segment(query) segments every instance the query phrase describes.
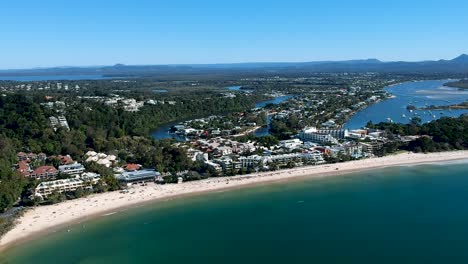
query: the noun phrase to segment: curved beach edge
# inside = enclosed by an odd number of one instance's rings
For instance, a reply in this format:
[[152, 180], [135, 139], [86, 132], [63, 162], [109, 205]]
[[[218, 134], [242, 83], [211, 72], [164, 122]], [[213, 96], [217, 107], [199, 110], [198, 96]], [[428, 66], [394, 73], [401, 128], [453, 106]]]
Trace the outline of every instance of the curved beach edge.
[[100, 217], [104, 217], [132, 207], [140, 206], [145, 204], [193, 195], [215, 192], [222, 190], [239, 188], [261, 184], [266, 184], [296, 179], [328, 177], [388, 167], [438, 163], [461, 160], [468, 163], [468, 151], [452, 151], [426, 154], [418, 153], [403, 153], [377, 158], [366, 159], [333, 164], [327, 164], [315, 166], [309, 166], [271, 172], [266, 172], [239, 176], [215, 178], [177, 184], [160, 185], [152, 184], [145, 186], [136, 186], [131, 188], [129, 193], [111, 192], [91, 195], [80, 199], [66, 201], [55, 205], [43, 206], [28, 209], [17, 221], [16, 225], [0, 239], [0, 252], [14, 245], [46, 235], [74, 224]]

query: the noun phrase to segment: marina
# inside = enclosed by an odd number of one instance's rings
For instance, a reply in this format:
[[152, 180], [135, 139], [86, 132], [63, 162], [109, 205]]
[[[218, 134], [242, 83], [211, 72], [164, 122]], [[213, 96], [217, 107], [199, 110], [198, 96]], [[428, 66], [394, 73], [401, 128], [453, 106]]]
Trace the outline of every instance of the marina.
[[345, 125], [346, 128], [355, 129], [363, 127], [370, 121], [375, 123], [388, 121], [398, 123], [410, 123], [412, 118], [417, 117], [421, 119], [421, 122], [426, 123], [444, 116], [453, 117], [457, 117], [463, 114], [468, 113], [468, 109], [446, 110], [417, 110], [420, 108], [427, 107], [431, 105], [439, 106], [463, 103], [468, 100], [468, 90], [460, 90], [456, 88], [442, 86], [451, 80], [428, 80], [430, 81], [407, 82], [387, 87], [385, 90], [395, 96], [394, 97], [370, 106], [355, 114]]

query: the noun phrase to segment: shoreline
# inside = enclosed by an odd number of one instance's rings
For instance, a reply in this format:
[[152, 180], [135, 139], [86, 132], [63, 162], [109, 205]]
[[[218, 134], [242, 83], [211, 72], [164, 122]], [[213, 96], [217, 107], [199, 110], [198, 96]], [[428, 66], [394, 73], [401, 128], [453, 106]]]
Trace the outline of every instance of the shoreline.
[[95, 194], [82, 198], [67, 201], [53, 205], [35, 207], [26, 210], [15, 226], [0, 239], [0, 252], [10, 247], [56, 231], [75, 224], [123, 211], [133, 207], [140, 207], [152, 203], [208, 193], [274, 183], [289, 181], [296, 179], [316, 179], [390, 167], [419, 165], [468, 159], [468, 151], [454, 151], [452, 152], [444, 152], [424, 154], [407, 152], [378, 158], [372, 158], [333, 164], [327, 164], [301, 167], [290, 169], [228, 177], [210, 178], [198, 181], [187, 182], [180, 184], [157, 185], [152, 183], [147, 186], [139, 186], [131, 187], [129, 193], [111, 192]]

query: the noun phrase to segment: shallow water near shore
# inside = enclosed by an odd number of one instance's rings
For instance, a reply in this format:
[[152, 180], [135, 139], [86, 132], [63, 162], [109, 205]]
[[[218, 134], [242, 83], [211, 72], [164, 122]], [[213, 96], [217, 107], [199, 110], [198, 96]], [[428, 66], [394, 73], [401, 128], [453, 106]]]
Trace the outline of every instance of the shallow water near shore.
[[424, 123], [438, 119], [442, 117], [458, 117], [462, 114], [468, 113], [468, 109], [442, 110], [416, 110], [411, 112], [406, 109], [409, 104], [419, 108], [427, 107], [433, 105], [437, 106], [452, 105], [462, 103], [468, 100], [468, 90], [461, 90], [457, 88], [447, 87], [443, 84], [454, 80], [425, 80], [427, 81], [407, 82], [387, 87], [384, 89], [396, 97], [374, 104], [355, 114], [345, 125], [346, 128], [353, 129], [361, 128], [366, 125], [368, 121], [372, 121], [373, 123], [388, 122], [388, 118], [396, 123], [409, 123], [413, 117], [418, 117]]
[[0, 263], [237, 263], [371, 263], [447, 263], [468, 263], [468, 163], [458, 163], [396, 167], [320, 179], [298, 180], [182, 198], [164, 202], [158, 202], [70, 226], [60, 231], [40, 237], [0, 253]]

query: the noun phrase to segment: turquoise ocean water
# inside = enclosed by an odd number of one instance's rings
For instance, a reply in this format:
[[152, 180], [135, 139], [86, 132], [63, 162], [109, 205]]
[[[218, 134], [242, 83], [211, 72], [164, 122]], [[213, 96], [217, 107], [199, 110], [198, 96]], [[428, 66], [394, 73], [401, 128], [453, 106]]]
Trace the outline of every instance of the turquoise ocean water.
[[205, 263], [441, 263], [468, 263], [468, 161], [444, 165], [428, 165], [390, 168], [315, 180], [302, 180], [221, 192], [155, 203], [82, 223], [20, 245], [0, 254], [0, 263], [22, 264], [37, 263]]

